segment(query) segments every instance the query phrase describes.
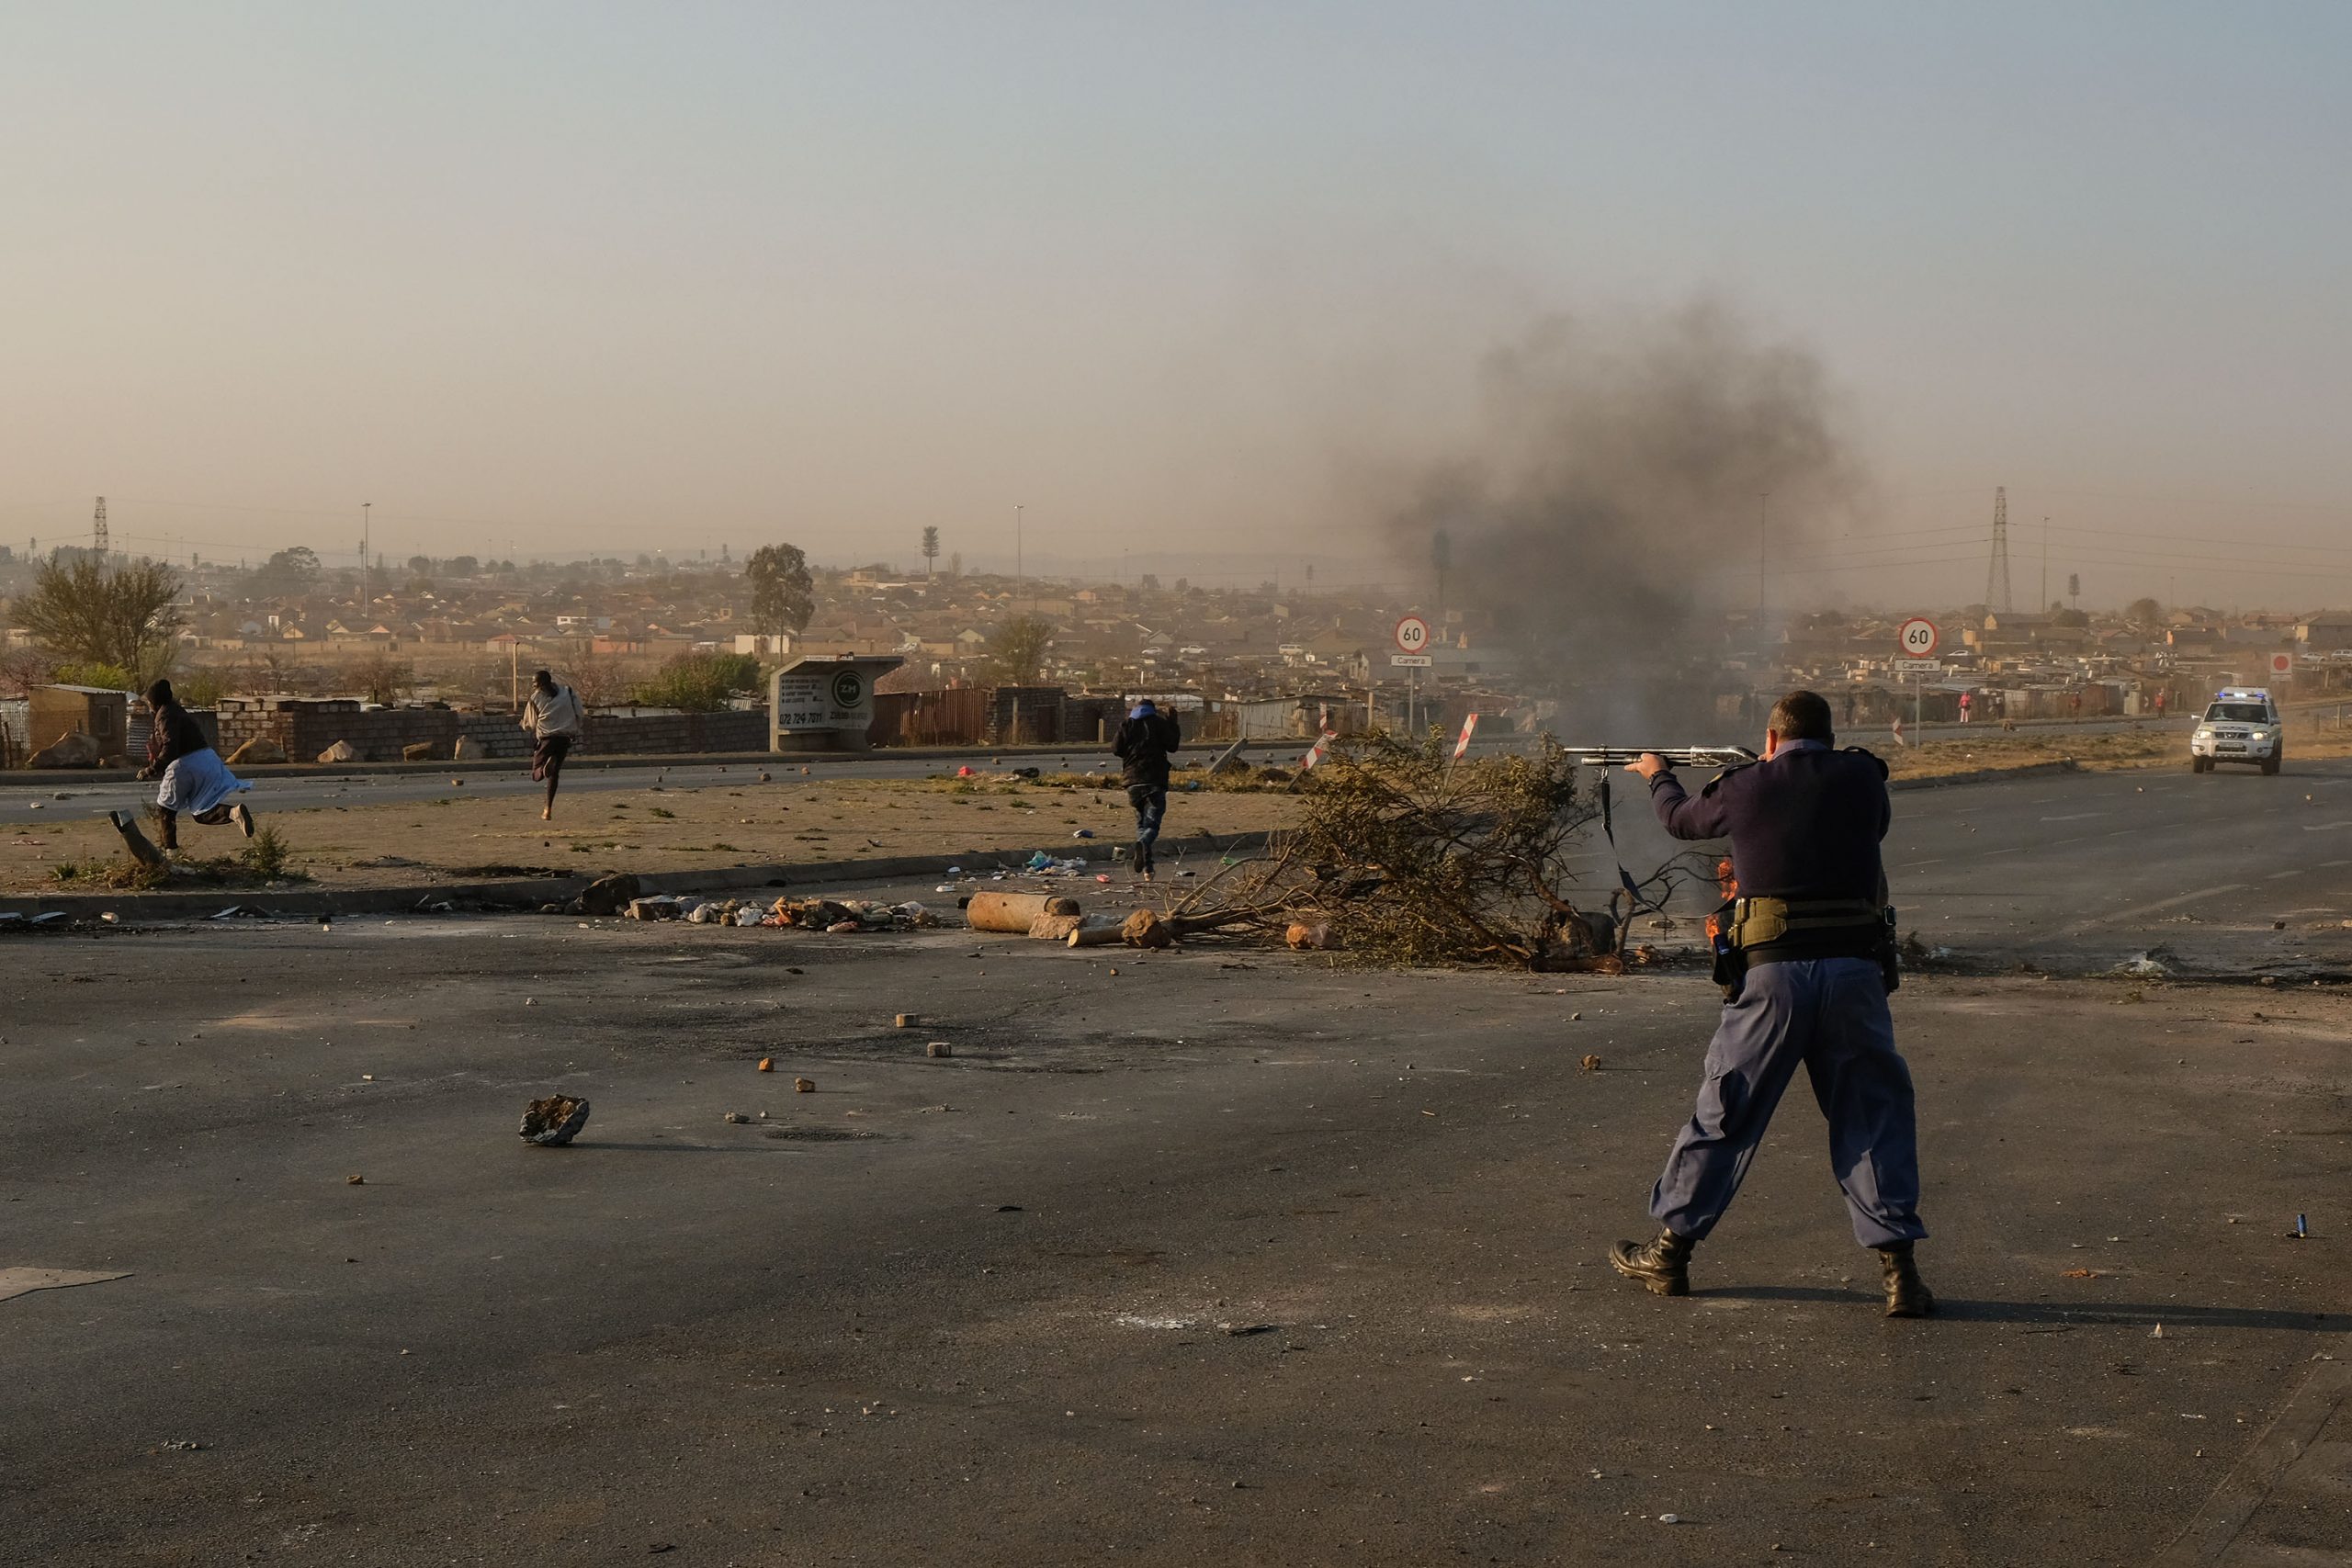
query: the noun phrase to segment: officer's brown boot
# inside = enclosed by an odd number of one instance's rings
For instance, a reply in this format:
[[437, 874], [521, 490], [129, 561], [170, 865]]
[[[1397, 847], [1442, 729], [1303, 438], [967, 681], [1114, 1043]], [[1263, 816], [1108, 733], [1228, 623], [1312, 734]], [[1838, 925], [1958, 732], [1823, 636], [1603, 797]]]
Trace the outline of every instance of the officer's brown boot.
[[1681, 1296], [1689, 1294], [1687, 1264], [1695, 1241], [1665, 1228], [1654, 1241], [1646, 1244], [1620, 1240], [1609, 1249], [1610, 1261], [1621, 1275], [1640, 1280], [1652, 1292], [1668, 1296]]
[[1886, 1302], [1885, 1316], [1908, 1318], [1928, 1316], [1934, 1311], [1935, 1300], [1915, 1265], [1912, 1242], [1905, 1241], [1876, 1248], [1882, 1262]]

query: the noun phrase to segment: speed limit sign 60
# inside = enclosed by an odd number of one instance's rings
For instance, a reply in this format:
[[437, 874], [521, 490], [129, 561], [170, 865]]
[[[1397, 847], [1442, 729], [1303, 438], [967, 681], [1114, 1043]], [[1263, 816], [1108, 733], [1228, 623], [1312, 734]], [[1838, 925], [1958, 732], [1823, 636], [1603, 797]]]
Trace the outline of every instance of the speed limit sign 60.
[[1395, 630], [1395, 641], [1399, 649], [1408, 654], [1419, 654], [1426, 649], [1430, 639], [1431, 630], [1428, 622], [1420, 616], [1408, 615], [1399, 619]]
[[1898, 630], [1898, 647], [1903, 655], [1913, 658], [1928, 658], [1935, 652], [1939, 643], [1939, 631], [1935, 623], [1924, 617], [1912, 617], [1904, 622]]

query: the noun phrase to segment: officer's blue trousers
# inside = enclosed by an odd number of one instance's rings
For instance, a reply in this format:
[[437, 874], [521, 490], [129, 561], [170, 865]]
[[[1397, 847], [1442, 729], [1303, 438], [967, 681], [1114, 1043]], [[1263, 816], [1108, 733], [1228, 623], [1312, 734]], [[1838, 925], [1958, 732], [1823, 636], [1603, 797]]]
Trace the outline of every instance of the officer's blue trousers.
[[1679, 1134], [1653, 1194], [1651, 1214], [1679, 1235], [1705, 1238], [1735, 1197], [1783, 1092], [1801, 1062], [1828, 1123], [1832, 1168], [1849, 1203], [1855, 1237], [1867, 1247], [1926, 1235], [1917, 1213], [1918, 1184], [1913, 1089], [1906, 1065], [1894, 1047], [1891, 1017], [1879, 965], [1869, 958], [1769, 962], [1749, 968], [1737, 998], [1726, 1003], [1708, 1053], [1693, 1117]]

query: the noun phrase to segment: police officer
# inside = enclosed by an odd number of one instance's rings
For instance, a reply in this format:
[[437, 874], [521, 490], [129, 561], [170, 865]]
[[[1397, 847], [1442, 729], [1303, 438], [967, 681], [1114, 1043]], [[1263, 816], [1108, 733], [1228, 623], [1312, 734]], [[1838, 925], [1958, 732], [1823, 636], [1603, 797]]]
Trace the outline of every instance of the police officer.
[[1719, 917], [1718, 974], [1727, 998], [1709, 1051], [1693, 1115], [1678, 1135], [1652, 1195], [1651, 1213], [1664, 1229], [1645, 1246], [1621, 1240], [1609, 1252], [1615, 1269], [1663, 1296], [1688, 1294], [1688, 1258], [1731, 1203], [1782, 1094], [1801, 1063], [1828, 1123], [1833, 1168], [1847, 1200], [1857, 1241], [1881, 1257], [1888, 1316], [1917, 1317], [1933, 1311], [1933, 1297], [1915, 1267], [1913, 1246], [1928, 1233], [1919, 1218], [1913, 1083], [1894, 1043], [1887, 997], [1896, 979], [1880, 848], [1891, 818], [1883, 762], [1860, 749], [1835, 750], [1829, 705], [1812, 691], [1793, 691], [1770, 709], [1761, 761], [1729, 771], [1690, 797], [1662, 758], [1647, 753], [1629, 768], [1648, 781], [1658, 819], [1679, 840], [1730, 839], [1739, 898]]

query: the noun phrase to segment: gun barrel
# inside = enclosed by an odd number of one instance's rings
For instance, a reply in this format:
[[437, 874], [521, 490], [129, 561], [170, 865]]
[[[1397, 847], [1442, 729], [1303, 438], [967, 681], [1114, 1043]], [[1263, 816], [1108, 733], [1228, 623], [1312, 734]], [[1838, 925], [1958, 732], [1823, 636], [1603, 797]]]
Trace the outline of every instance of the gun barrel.
[[1598, 765], [1626, 765], [1637, 761], [1645, 754], [1655, 754], [1677, 765], [1728, 767], [1756, 761], [1756, 753], [1740, 747], [1581, 747], [1570, 745], [1562, 749], [1584, 763]]

